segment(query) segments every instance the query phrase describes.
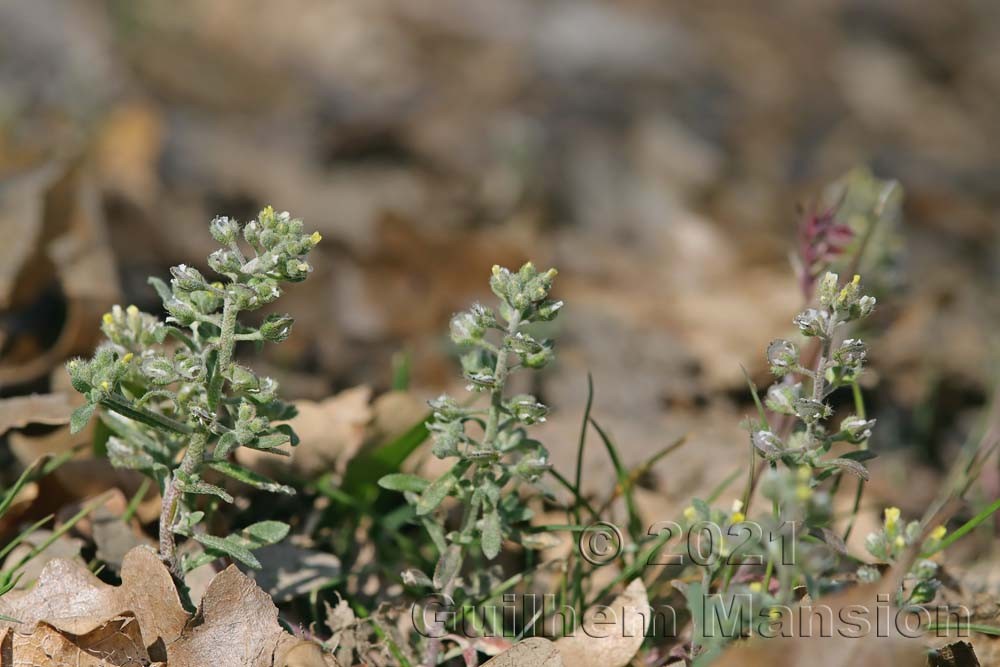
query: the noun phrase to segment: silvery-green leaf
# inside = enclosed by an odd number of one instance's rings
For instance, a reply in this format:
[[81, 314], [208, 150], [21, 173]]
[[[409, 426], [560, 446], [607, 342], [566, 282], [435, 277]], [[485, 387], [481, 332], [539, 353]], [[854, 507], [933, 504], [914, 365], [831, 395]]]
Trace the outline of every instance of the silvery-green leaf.
[[242, 544], [240, 544], [235, 536], [231, 536], [226, 538], [221, 538], [207, 534], [193, 533], [191, 536], [205, 547], [209, 552], [216, 552], [217, 555], [223, 555], [228, 556], [254, 569], [259, 569], [261, 566], [257, 558]]
[[86, 425], [96, 409], [96, 404], [92, 403], [86, 403], [73, 411], [70, 420], [70, 431], [74, 434], [80, 432]]
[[421, 493], [428, 487], [429, 483], [426, 479], [414, 475], [402, 473], [396, 473], [383, 476], [378, 481], [378, 485], [382, 488], [394, 491], [409, 491], [417, 493]]
[[213, 469], [232, 478], [259, 489], [271, 492], [295, 495], [295, 490], [291, 487], [280, 484], [262, 475], [237, 465], [224, 461], [210, 461], [208, 466]]
[[766, 460], [773, 461], [779, 459], [782, 455], [784, 451], [780, 440], [774, 433], [764, 430], [757, 430], [752, 437], [753, 445]]
[[233, 503], [233, 497], [222, 488], [197, 478], [183, 478], [178, 470], [176, 477], [176, 484], [179, 490], [185, 493], [199, 494], [204, 495], [212, 495], [217, 497], [228, 503]]
[[443, 590], [447, 589], [457, 576], [461, 568], [463, 559], [461, 546], [456, 544], [451, 544], [443, 553], [437, 563], [433, 576], [433, 585], [438, 590]]
[[290, 529], [289, 525], [280, 521], [269, 520], [255, 523], [245, 528], [242, 532], [245, 537], [257, 545], [273, 544], [281, 541], [286, 537]]
[[482, 550], [487, 559], [492, 560], [499, 554], [502, 545], [501, 522], [499, 514], [495, 508], [485, 511], [482, 524]]
[[869, 478], [868, 470], [860, 463], [852, 459], [842, 458], [838, 458], [827, 462], [829, 465], [846, 470], [854, 474], [860, 478], [867, 481]]
[[435, 509], [447, 496], [460, 477], [471, 464], [467, 461], [461, 461], [426, 487], [422, 493], [416, 507], [416, 514], [421, 515], [426, 515]]

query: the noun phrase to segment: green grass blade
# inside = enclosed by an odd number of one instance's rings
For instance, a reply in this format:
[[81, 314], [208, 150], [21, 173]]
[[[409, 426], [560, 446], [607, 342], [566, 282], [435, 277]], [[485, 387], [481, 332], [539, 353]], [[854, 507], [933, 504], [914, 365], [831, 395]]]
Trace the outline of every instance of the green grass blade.
[[977, 527], [1000, 509], [1000, 498], [992, 503], [967, 522], [950, 534], [943, 538], [937, 548], [931, 552], [921, 556], [926, 558], [947, 548], [956, 541]]
[[624, 467], [617, 449], [609, 436], [595, 420], [591, 417], [590, 422], [594, 427], [604, 444], [616, 473], [626, 505], [628, 530], [634, 542], [638, 543], [641, 539], [642, 533], [641, 521], [634, 501], [633, 486], [628, 470]]
[[[588, 371], [587, 380], [587, 398], [579, 435], [574, 484], [575, 489], [579, 490], [581, 487], [584, 455], [586, 440], [586, 435], [590, 418], [594, 392], [593, 387], [593, 379], [592, 374]], [[574, 507], [574, 514], [579, 523], [579, 514], [578, 507]]]

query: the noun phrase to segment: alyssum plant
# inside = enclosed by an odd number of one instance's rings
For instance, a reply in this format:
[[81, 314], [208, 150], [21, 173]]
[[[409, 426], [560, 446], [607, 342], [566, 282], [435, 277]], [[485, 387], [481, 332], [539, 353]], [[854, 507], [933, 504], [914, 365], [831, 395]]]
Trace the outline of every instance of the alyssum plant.
[[[768, 408], [775, 413], [792, 417], [802, 425], [784, 440], [765, 425], [753, 433], [753, 442], [759, 453], [770, 462], [781, 460], [792, 466], [806, 465], [824, 471], [843, 467], [867, 479], [867, 472], [859, 462], [851, 458], [836, 458], [828, 461], [821, 458], [838, 441], [859, 444], [867, 440], [875, 423], [859, 415], [851, 415], [842, 421], [838, 429], [831, 431], [824, 423], [834, 412], [826, 400], [838, 388], [855, 384], [862, 371], [867, 349], [862, 340], [854, 338], [838, 339], [841, 329], [850, 322], [867, 317], [874, 310], [875, 298], [861, 294], [859, 275], [841, 289], [836, 273], [826, 273], [819, 287], [818, 294], [820, 308], [808, 308], [795, 317], [794, 322], [804, 336], [819, 340], [819, 352], [813, 361], [803, 359], [795, 343], [780, 338], [768, 346], [767, 355], [772, 373], [782, 380], [769, 388], [765, 401]], [[803, 383], [794, 378], [805, 378], [808, 384], [808, 391], [804, 390]]]
[[[239, 313], [255, 310], [280, 298], [282, 284], [303, 281], [312, 270], [305, 257], [321, 239], [319, 233], [304, 234], [302, 221], [266, 207], [255, 220], [243, 225], [221, 216], [211, 222], [210, 233], [222, 247], [208, 256], [208, 265], [225, 280], [209, 282], [198, 270], [185, 265], [173, 266], [170, 286], [157, 278], [149, 278], [169, 314], [165, 322], [132, 306], [123, 310], [119, 305], [103, 317], [102, 330], [107, 338], [89, 361], [75, 359], [66, 365], [73, 385], [88, 401], [72, 415], [71, 430], [80, 431], [98, 408], [112, 436], [107, 441], [108, 455], [114, 465], [144, 471], [158, 482], [162, 498], [159, 532], [160, 556], [178, 576], [224, 554], [255, 568], [260, 566], [251, 549], [283, 539], [290, 527], [278, 521], [253, 523], [238, 534], [215, 536], [205, 531], [204, 520], [211, 503], [198, 504], [198, 496], [211, 496], [213, 501], [233, 502], [230, 493], [204, 478], [209, 471], [223, 474], [262, 490], [290, 494], [294, 491], [231, 462], [230, 455], [239, 446], [287, 455], [281, 446], [298, 444], [291, 427], [272, 423], [294, 416], [294, 408], [278, 399], [276, 382], [234, 361], [236, 342], [281, 342], [288, 337], [293, 321], [288, 315], [269, 315], [258, 328], [240, 323]], [[179, 557], [175, 535], [193, 538], [204, 546], [204, 553]]]
[[[529, 262], [515, 272], [494, 265], [489, 286], [500, 301], [498, 313], [479, 303], [452, 318], [451, 335], [453, 342], [470, 350], [460, 358], [469, 391], [489, 395], [488, 405], [475, 408], [444, 394], [430, 403], [434, 414], [428, 426], [433, 438], [432, 452], [439, 458], [456, 460], [449, 470], [431, 483], [412, 475], [392, 474], [379, 481], [383, 487], [403, 491], [437, 548], [439, 559], [432, 578], [408, 570], [408, 575], [441, 592], [452, 594], [463, 562], [476, 546], [488, 561], [498, 556], [503, 541], [531, 516], [516, 490], [523, 483], [534, 483], [549, 467], [547, 451], [541, 443], [529, 437], [524, 427], [544, 420], [549, 409], [532, 395], [505, 395], [509, 375], [519, 369], [542, 369], [553, 357], [553, 342], [536, 338], [528, 331], [533, 324], [554, 320], [563, 304], [548, 297], [556, 270], [540, 272]], [[431, 516], [448, 496], [454, 498], [464, 510], [458, 529], [445, 535], [438, 520]], [[531, 547], [529, 535], [520, 534], [521, 543]]]
[[[817, 340], [816, 353], [803, 352], [793, 342], [779, 338], [768, 345], [767, 356], [771, 371], [779, 380], [768, 389], [764, 404], [778, 418], [774, 427], [758, 398], [759, 419], [751, 424], [751, 441], [757, 453], [771, 465], [760, 478], [762, 495], [771, 501], [771, 513], [747, 522], [753, 494], [753, 482], [727, 512], [696, 499], [684, 512], [683, 524], [693, 533], [706, 525], [722, 527], [713, 543], [713, 557], [691, 562], [700, 568], [702, 575], [682, 587], [692, 610], [695, 628], [691, 657], [714, 654], [733, 636], [759, 632], [759, 627], [740, 627], [725, 637], [706, 631], [722, 600], [702, 598], [713, 590], [728, 598], [727, 603], [743, 610], [737, 617], [746, 622], [768, 624], [772, 618], [757, 619], [748, 609], [776, 609], [795, 602], [795, 586], [805, 583], [812, 594], [818, 597], [836, 566], [835, 552], [826, 541], [831, 538], [831, 492], [822, 484], [829, 476], [847, 471], [867, 480], [868, 473], [860, 461], [868, 457], [861, 448], [841, 456], [829, 457], [829, 452], [838, 441], [858, 446], [869, 438], [875, 422], [860, 415], [849, 415], [833, 430], [825, 423], [834, 413], [828, 399], [836, 389], [856, 383], [863, 369], [867, 349], [860, 339], [843, 337], [846, 325], [868, 316], [874, 309], [875, 299], [861, 293], [859, 276], [841, 287], [837, 274], [827, 273], [820, 282], [817, 308], [808, 308], [794, 318], [794, 323], [805, 337]], [[814, 533], [822, 537], [818, 540], [807, 539]]]

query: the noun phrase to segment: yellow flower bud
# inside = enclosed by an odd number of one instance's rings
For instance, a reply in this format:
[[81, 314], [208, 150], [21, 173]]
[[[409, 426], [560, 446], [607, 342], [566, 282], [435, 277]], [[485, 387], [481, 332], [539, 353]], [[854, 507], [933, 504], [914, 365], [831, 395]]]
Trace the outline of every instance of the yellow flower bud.
[[751, 582], [748, 587], [751, 592], [755, 593], [759, 593], [763, 590], [763, 586], [761, 582]]
[[731, 522], [734, 524], [740, 523], [746, 520], [746, 517], [744, 513], [740, 511], [732, 512], [731, 518]]
[[930, 537], [936, 540], [940, 540], [943, 539], [947, 532], [946, 526], [939, 525], [933, 529], [930, 534]]
[[128, 352], [121, 359], [122, 363], [126, 364], [130, 362], [134, 356], [132, 352]]
[[903, 548], [905, 545], [905, 541], [902, 535], [898, 535], [894, 540], [894, 546], [897, 548]]
[[805, 501], [809, 499], [812, 494], [812, 490], [809, 486], [802, 484], [796, 486], [796, 497], [801, 501]]
[[107, 312], [108, 313], [104, 313], [102, 317], [102, 321], [107, 325], [111, 325], [113, 322], [113, 317], [111, 313]]
[[692, 506], [687, 506], [683, 511], [683, 516], [689, 521], [694, 521], [697, 517], [697, 510]]
[[889, 507], [884, 510], [885, 524], [886, 528], [893, 528], [897, 523], [901, 515], [899, 507]]
[[310, 237], [310, 241], [315, 245], [319, 243], [322, 239], [322, 235], [318, 231], [314, 231]]

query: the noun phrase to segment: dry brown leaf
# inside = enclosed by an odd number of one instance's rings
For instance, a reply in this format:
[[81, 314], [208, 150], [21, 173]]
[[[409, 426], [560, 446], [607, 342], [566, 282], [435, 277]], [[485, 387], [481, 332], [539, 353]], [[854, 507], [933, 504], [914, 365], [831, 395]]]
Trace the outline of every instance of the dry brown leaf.
[[96, 556], [116, 572], [120, 571], [125, 557], [133, 548], [144, 546], [151, 548], [156, 548], [156, 542], [143, 533], [139, 521], [134, 518], [127, 524], [123, 519], [128, 501], [119, 489], [111, 489], [109, 500], [96, 509], [85, 525], [78, 525], [78, 529], [85, 534], [89, 532], [97, 548]]
[[580, 626], [572, 636], [559, 638], [555, 643], [565, 663], [577, 667], [623, 667], [629, 663], [644, 641], [647, 623], [650, 618], [648, 596], [641, 579], [636, 579], [606, 607], [597, 606], [588, 610]]
[[246, 573], [277, 602], [284, 602], [309, 593], [327, 583], [342, 572], [341, 562], [334, 554], [303, 548], [287, 542], [283, 542], [266, 546], [254, 552], [262, 566], [260, 570], [251, 570]]
[[[17, 287], [17, 300], [29, 304], [51, 286], [53, 271], [58, 279], [66, 304], [65, 322], [56, 340], [39, 353], [30, 345], [31, 354], [22, 353], [0, 361], [0, 384], [15, 384], [42, 377], [72, 354], [91, 350], [98, 331], [93, 325], [102, 312], [119, 299], [118, 278], [105, 227], [97, 189], [86, 175], [84, 167], [61, 164], [45, 168], [45, 177], [39, 186], [16, 195], [30, 200], [26, 203], [28, 219], [40, 218], [40, 228], [29, 246], [17, 251], [27, 253], [18, 264], [31, 269], [30, 274], [20, 269], [4, 278], [17, 281], [10, 287]], [[17, 238], [22, 233], [19, 227], [3, 238]], [[0, 293], [4, 303], [13, 296]], [[55, 171], [56, 177], [49, 175], [48, 168]]]
[[565, 664], [577, 667], [576, 663], [566, 662], [556, 644], [547, 639], [539, 637], [533, 637], [518, 643], [508, 650], [484, 663], [483, 667], [561, 667]]
[[285, 640], [280, 644], [275, 654], [274, 667], [339, 667], [340, 663], [332, 655], [323, 652], [319, 645], [314, 642], [297, 639], [287, 635]]
[[119, 193], [142, 205], [147, 205], [152, 202], [159, 189], [157, 177], [157, 161], [161, 153], [165, 134], [163, 118], [155, 107], [142, 101], [130, 101], [113, 109], [106, 120], [95, 143], [95, 166], [103, 185], [114, 192]]
[[137, 620], [143, 643], [153, 659], [165, 658], [164, 647], [178, 638], [189, 617], [182, 607], [170, 574], [154, 552], [138, 547], [125, 557], [122, 569], [122, 586], [114, 587], [102, 582], [84, 567], [62, 559], [51, 560], [44, 569], [35, 587], [22, 594], [9, 594], [0, 598], [0, 615], [19, 620], [18, 624], [0, 620], [0, 627], [24, 628], [45, 622], [63, 634], [84, 635], [100, 627], [109, 619], [131, 613]]
[[[86, 565], [80, 555], [84, 543], [79, 539], [62, 535], [46, 547], [44, 551], [28, 561], [20, 571], [22, 575], [20, 580], [15, 586], [14, 590], [24, 590], [32, 586], [42, 573], [48, 562], [57, 558], [73, 562], [82, 567]], [[16, 547], [10, 552], [4, 562], [4, 569], [8, 571], [53, 535], [52, 530], [40, 529], [31, 533]]]
[[47, 564], [33, 590], [0, 597], [0, 614], [17, 620], [0, 622], [4, 634], [0, 639], [0, 665], [107, 665], [135, 667], [157, 661], [176, 667], [329, 667], [337, 665], [314, 644], [295, 638], [278, 625], [278, 611], [268, 595], [232, 566], [218, 575], [210, 584], [194, 619], [182, 608], [170, 574], [153, 551], [142, 547], [133, 549], [124, 557], [121, 586], [116, 587], [103, 583], [83, 566], [60, 558]]
[[13, 428], [22, 428], [30, 424], [40, 424], [55, 425], [68, 424], [72, 412], [82, 401], [82, 397], [75, 401], [73, 396], [63, 393], [52, 393], [50, 394], [34, 394], [9, 398], [0, 400], [0, 436]]
[[10, 633], [10, 661], [4, 656], [4, 665], [58, 667], [143, 667], [151, 663], [142, 639], [136, 619], [129, 614], [112, 619], [85, 633], [78, 635], [63, 632], [44, 622], [37, 623], [30, 634]]
[[373, 416], [365, 437], [366, 446], [370, 445], [380, 445], [397, 437], [413, 427], [415, 423], [426, 418], [429, 410], [427, 403], [413, 393], [406, 391], [391, 391], [377, 397], [372, 403], [372, 410]]
[[188, 626], [177, 641], [167, 646], [168, 664], [172, 667], [272, 667], [279, 644], [287, 635], [278, 623], [278, 611], [269, 597], [251, 580], [231, 565], [215, 577], [205, 594], [193, 624]]
[[0, 246], [0, 308], [7, 310], [15, 298], [15, 291], [22, 287], [22, 274], [29, 271], [28, 263], [35, 254], [41, 241], [44, 192], [58, 175], [61, 167], [55, 163], [51, 163], [15, 179], [8, 180], [0, 193], [0, 232], [4, 241]]
[[[725, 651], [713, 665], [719, 667], [761, 667], [779, 664], [791, 667], [862, 667], [888, 665], [895, 667], [924, 667], [927, 663], [922, 640], [905, 638], [896, 631], [892, 622], [887, 636], [882, 637], [873, 631], [858, 637], [845, 636], [835, 632], [830, 637], [797, 636], [799, 623], [791, 622], [790, 632], [796, 636], [753, 640], [735, 645]], [[874, 623], [876, 618], [879, 595], [886, 595], [886, 587], [897, 579], [888, 572], [880, 581], [856, 586], [837, 594], [822, 598], [819, 602], [832, 610], [833, 618], [840, 618], [841, 611], [849, 608], [860, 610]]]
[[353, 610], [345, 599], [340, 598], [336, 607], [324, 602], [326, 614], [325, 624], [332, 634], [326, 645], [347, 662], [351, 661], [354, 653], [360, 644], [357, 629], [357, 620]]

